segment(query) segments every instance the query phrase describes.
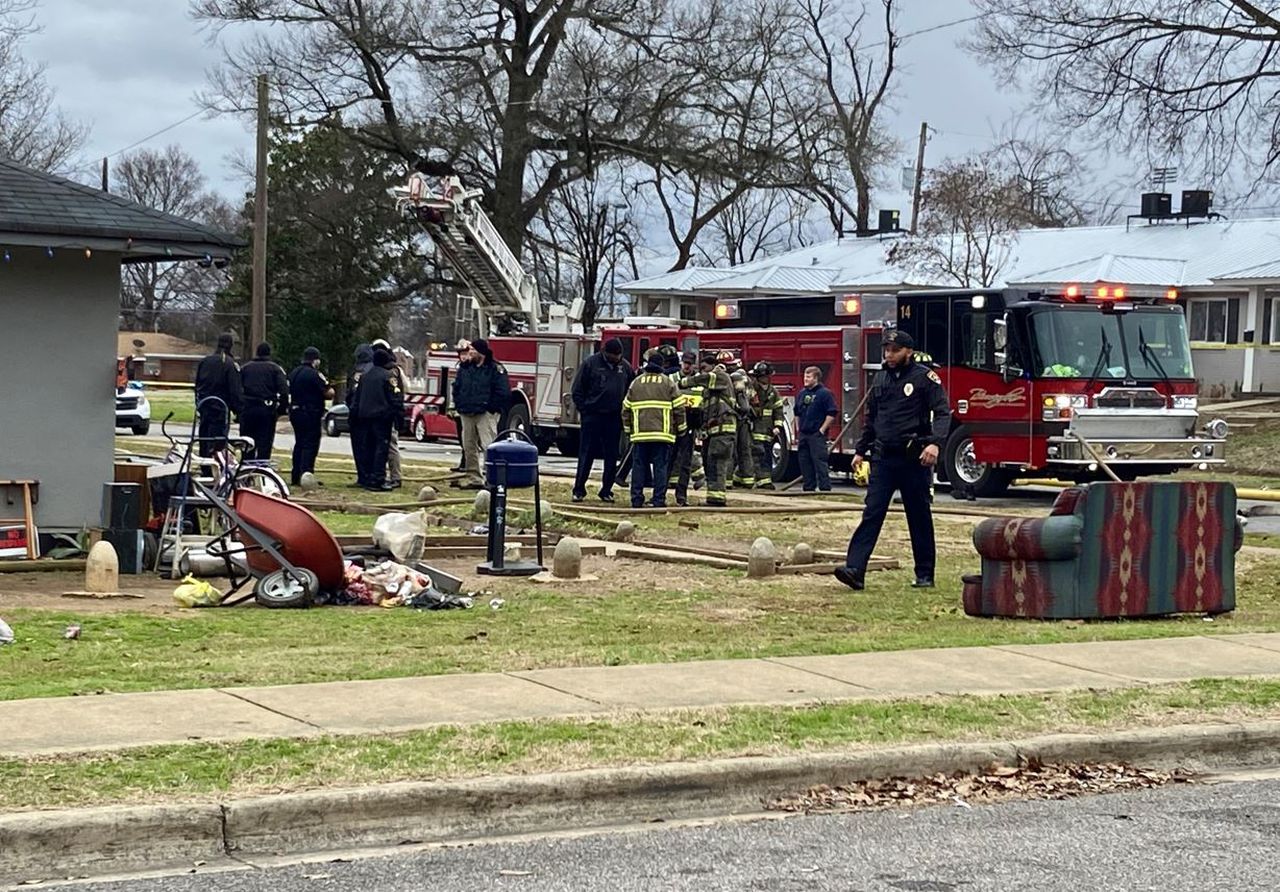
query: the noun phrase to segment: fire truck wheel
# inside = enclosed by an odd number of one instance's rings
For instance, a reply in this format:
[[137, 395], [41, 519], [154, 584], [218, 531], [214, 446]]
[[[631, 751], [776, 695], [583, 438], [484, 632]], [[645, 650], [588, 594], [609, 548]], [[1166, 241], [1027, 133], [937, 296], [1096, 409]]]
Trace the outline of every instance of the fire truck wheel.
[[976, 461], [972, 438], [965, 426], [960, 426], [950, 435], [943, 453], [943, 462], [946, 478], [953, 487], [960, 486], [972, 491], [974, 495], [982, 497], [996, 496], [1004, 492], [1012, 481], [1012, 476], [1004, 469]]
[[412, 431], [413, 437], [418, 443], [423, 443], [428, 441], [425, 419], [420, 414], [413, 422]]
[[780, 435], [775, 433], [773, 441], [770, 445], [773, 459], [771, 474], [772, 483], [779, 484], [789, 483], [801, 476], [798, 458], [798, 453], [790, 448], [789, 437], [785, 434]]
[[499, 427], [500, 430], [516, 430], [528, 436], [532, 435], [528, 407], [522, 403], [516, 403], [510, 406]]

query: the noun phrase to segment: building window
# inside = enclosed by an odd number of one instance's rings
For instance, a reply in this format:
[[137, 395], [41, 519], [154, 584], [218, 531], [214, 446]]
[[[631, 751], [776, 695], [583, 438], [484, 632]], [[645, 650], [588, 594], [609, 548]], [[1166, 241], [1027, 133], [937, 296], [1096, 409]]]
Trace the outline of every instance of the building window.
[[1228, 301], [1225, 297], [1215, 299], [1190, 299], [1187, 305], [1188, 317], [1189, 339], [1194, 342], [1217, 343], [1228, 343]]
[[1267, 299], [1264, 309], [1264, 322], [1263, 329], [1265, 337], [1263, 344], [1280, 344], [1280, 297], [1272, 297]]
[[143, 370], [145, 376], [150, 377], [158, 377], [161, 373], [161, 360], [148, 358], [144, 361]]
[[679, 310], [679, 319], [687, 321], [693, 321], [697, 320], [697, 307], [696, 303], [685, 302], [681, 302]]

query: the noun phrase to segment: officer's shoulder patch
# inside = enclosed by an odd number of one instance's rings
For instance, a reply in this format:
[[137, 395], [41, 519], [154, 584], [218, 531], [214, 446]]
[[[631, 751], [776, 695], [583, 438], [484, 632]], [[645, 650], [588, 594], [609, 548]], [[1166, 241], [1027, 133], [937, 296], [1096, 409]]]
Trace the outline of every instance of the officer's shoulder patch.
[[927, 378], [936, 384], [942, 385], [942, 381], [935, 371], [929, 370], [927, 373]]

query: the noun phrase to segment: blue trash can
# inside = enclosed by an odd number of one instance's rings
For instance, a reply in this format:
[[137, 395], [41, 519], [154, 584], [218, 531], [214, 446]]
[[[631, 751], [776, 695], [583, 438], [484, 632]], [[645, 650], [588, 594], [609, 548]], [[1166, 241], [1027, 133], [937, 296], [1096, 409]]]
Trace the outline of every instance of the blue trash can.
[[486, 481], [490, 487], [498, 484], [496, 467], [503, 464], [506, 469], [505, 484], [508, 489], [526, 488], [534, 486], [537, 475], [539, 454], [537, 448], [531, 443], [512, 436], [507, 439], [497, 439], [486, 449], [485, 466]]

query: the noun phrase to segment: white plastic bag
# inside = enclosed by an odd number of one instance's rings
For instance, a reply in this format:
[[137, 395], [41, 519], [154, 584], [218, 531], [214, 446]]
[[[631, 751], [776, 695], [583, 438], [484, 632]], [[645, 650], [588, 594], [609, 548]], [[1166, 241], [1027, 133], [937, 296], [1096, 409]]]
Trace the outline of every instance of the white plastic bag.
[[426, 529], [426, 514], [424, 509], [409, 513], [390, 513], [381, 515], [374, 523], [373, 539], [375, 546], [389, 550], [398, 562], [421, 560], [424, 546]]
[[3, 619], [0, 619], [0, 645], [11, 644], [16, 639], [11, 627], [7, 625]]

